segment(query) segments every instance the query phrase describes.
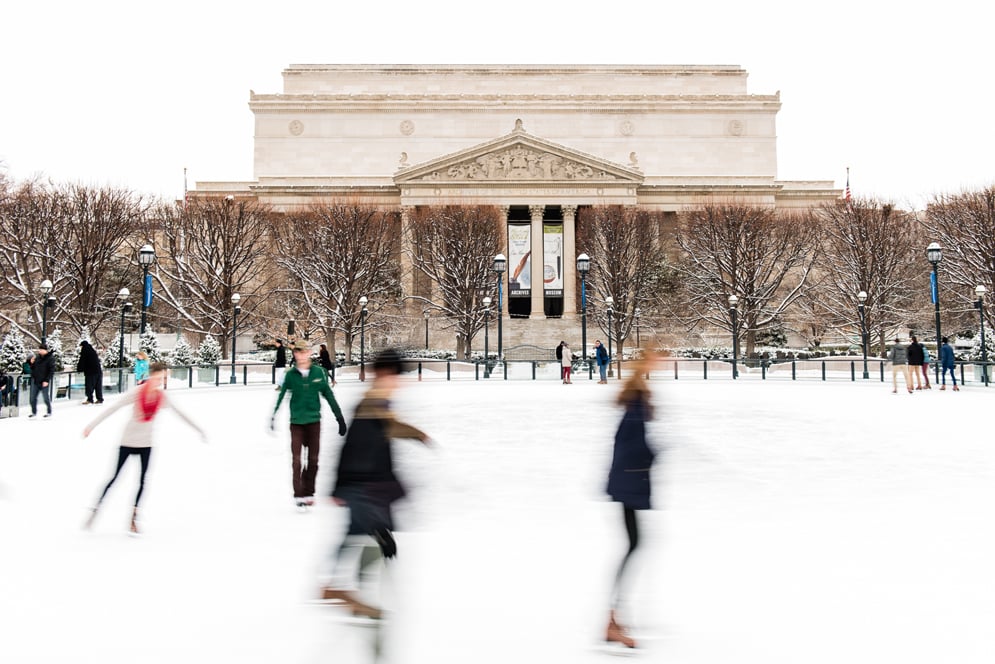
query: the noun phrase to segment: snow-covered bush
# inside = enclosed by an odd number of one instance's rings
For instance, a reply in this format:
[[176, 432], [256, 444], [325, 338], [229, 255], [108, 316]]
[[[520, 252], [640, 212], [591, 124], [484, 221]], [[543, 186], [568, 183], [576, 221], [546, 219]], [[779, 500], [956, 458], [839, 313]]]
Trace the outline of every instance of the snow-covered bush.
[[145, 332], [140, 335], [139, 344], [139, 350], [143, 351], [147, 354], [149, 363], [162, 362], [162, 355], [158, 345], [158, 340], [156, 334], [148, 327]]
[[195, 359], [193, 349], [185, 337], [181, 335], [177, 341], [170, 355], [170, 364], [173, 366], [189, 366], [195, 364]]
[[64, 361], [63, 341], [62, 340], [61, 329], [57, 329], [46, 337], [46, 344], [50, 353], [53, 357], [54, 369], [58, 372], [66, 369], [75, 370], [75, 361], [71, 366]]
[[27, 354], [24, 338], [20, 331], [13, 327], [4, 337], [0, 351], [0, 366], [6, 373], [20, 373]]
[[201, 366], [213, 366], [218, 364], [222, 356], [221, 346], [213, 336], [207, 335], [199, 345], [197, 351], [197, 363]]
[[[126, 348], [123, 354], [119, 351], [121, 349], [119, 336], [115, 335], [105, 351], [102, 361], [102, 365], [104, 369], [117, 368], [130, 368], [132, 365], [132, 359]], [[122, 366], [119, 366], [119, 355], [123, 355], [123, 361]]]

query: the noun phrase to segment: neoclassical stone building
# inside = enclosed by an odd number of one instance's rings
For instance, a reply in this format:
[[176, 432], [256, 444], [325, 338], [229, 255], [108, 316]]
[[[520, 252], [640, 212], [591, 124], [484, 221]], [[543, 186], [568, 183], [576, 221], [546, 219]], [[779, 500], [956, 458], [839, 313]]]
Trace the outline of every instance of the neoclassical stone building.
[[[781, 105], [778, 94], [749, 94], [746, 71], [737, 66], [592, 65], [292, 65], [283, 71], [284, 91], [276, 94], [250, 93], [250, 107], [255, 117], [253, 182], [199, 182], [191, 195], [250, 195], [281, 210], [322, 200], [346, 198], [395, 207], [404, 215], [417, 206], [465, 202], [500, 206], [507, 218], [503, 253], [509, 258], [503, 312], [507, 342], [549, 342], [563, 326], [576, 326], [575, 221], [579, 207], [607, 204], [634, 205], [673, 214], [688, 205], [722, 198], [786, 208], [818, 205], [841, 196], [831, 180], [785, 181], [777, 180], [776, 117]], [[404, 286], [411, 293], [415, 282], [410, 276]], [[524, 268], [512, 279], [519, 262]]]

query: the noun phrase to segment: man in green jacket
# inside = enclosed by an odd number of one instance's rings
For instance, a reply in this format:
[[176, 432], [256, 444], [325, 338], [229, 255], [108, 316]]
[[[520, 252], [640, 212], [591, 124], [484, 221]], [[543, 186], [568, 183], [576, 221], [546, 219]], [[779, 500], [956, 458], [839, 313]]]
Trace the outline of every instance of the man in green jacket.
[[[345, 421], [340, 408], [336, 401], [325, 371], [311, 362], [311, 349], [306, 342], [299, 340], [291, 344], [295, 366], [286, 371], [270, 424], [271, 430], [275, 430], [275, 419], [286, 392], [290, 390], [290, 420], [292, 463], [292, 474], [294, 497], [298, 509], [304, 510], [313, 505], [320, 447], [321, 409], [319, 397], [324, 397], [336, 417], [339, 435], [344, 436], [347, 430]], [[307, 463], [302, 466], [302, 448], [307, 448]]]

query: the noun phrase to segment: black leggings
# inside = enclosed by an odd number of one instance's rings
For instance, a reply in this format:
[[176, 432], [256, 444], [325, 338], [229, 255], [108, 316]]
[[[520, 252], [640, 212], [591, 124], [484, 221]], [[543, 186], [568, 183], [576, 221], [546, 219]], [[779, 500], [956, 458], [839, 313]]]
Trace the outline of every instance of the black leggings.
[[621, 586], [625, 570], [632, 554], [638, 546], [639, 540], [638, 525], [636, 517], [636, 511], [629, 507], [623, 505], [624, 521], [629, 543], [629, 547], [624, 556], [617, 572], [613, 588], [612, 599], [613, 608], [617, 608], [621, 592]]
[[149, 463], [151, 451], [151, 447], [136, 448], [132, 447], [121, 446], [119, 449], [118, 462], [113, 476], [107, 484], [102, 493], [98, 502], [98, 506], [101, 504], [108, 491], [114, 483], [118, 476], [127, 458], [132, 455], [139, 455], [141, 463], [141, 470], [140, 481], [134, 505], [137, 508], [143, 492], [146, 474]]

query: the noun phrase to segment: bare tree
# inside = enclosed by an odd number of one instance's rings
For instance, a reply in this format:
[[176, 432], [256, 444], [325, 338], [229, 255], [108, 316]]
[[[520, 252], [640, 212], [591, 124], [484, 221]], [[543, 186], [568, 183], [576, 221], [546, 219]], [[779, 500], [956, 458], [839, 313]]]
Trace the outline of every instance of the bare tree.
[[359, 298], [368, 297], [367, 325], [376, 331], [379, 313], [385, 316], [400, 298], [399, 239], [399, 218], [397, 213], [380, 207], [350, 202], [333, 202], [314, 205], [303, 211], [289, 213], [274, 224], [275, 249], [274, 260], [290, 277], [291, 286], [282, 293], [289, 297], [299, 297], [304, 307], [297, 319], [322, 331], [330, 350], [335, 352], [335, 333], [340, 330], [344, 335], [346, 359], [351, 362], [353, 340], [359, 333], [361, 310]]
[[500, 213], [496, 207], [476, 205], [460, 206], [453, 205], [418, 208], [410, 219], [408, 250], [413, 268], [430, 279], [435, 287], [431, 296], [410, 296], [415, 300], [423, 302], [440, 311], [457, 335], [457, 355], [469, 359], [473, 340], [485, 322], [482, 298], [495, 296], [495, 284], [490, 269], [500, 245]]
[[[173, 313], [167, 319], [177, 320], [185, 327], [199, 333], [224, 336], [231, 329], [233, 310], [231, 298], [234, 293], [241, 294], [240, 328], [251, 329], [253, 312], [270, 296], [269, 246], [272, 214], [268, 207], [253, 200], [238, 199], [230, 196], [195, 199], [185, 208], [171, 204], [162, 204], [154, 211], [155, 231], [166, 251], [159, 253], [153, 269], [154, 278], [159, 285], [158, 299]], [[228, 357], [227, 344], [222, 344], [224, 357]], [[159, 322], [168, 317], [159, 315]]]
[[822, 221], [823, 247], [818, 269], [822, 277], [808, 301], [814, 320], [821, 320], [830, 327], [851, 331], [859, 338], [860, 326], [857, 294], [866, 291], [865, 318], [868, 335], [878, 337], [883, 353], [886, 332], [910, 320], [916, 307], [915, 283], [924, 283], [925, 261], [921, 259], [921, 234], [916, 226], [914, 217], [885, 203], [870, 199], [855, 199], [822, 206], [816, 213]]
[[[659, 221], [657, 213], [628, 206], [599, 206], [590, 208], [581, 208], [578, 219], [577, 246], [579, 253], [587, 253], [591, 259], [591, 269], [588, 278], [596, 292], [601, 294], [601, 300], [589, 299], [596, 324], [618, 344], [613, 353], [622, 358], [624, 342], [629, 338], [636, 321], [635, 310], [640, 308], [641, 324], [651, 319], [659, 309], [664, 295], [671, 287], [665, 253], [659, 241]], [[607, 309], [604, 298], [613, 297], [611, 330], [608, 326]]]
[[[3, 202], [3, 226], [0, 230], [0, 257], [5, 277], [4, 293], [7, 306], [20, 304], [21, 310], [30, 311], [31, 326], [20, 325], [31, 337], [40, 338], [43, 315], [39, 285], [44, 278], [52, 281], [56, 307], [47, 316], [49, 322], [68, 324], [78, 331], [85, 326], [96, 332], [114, 313], [114, 299], [120, 287], [129, 282], [131, 268], [125, 249], [140, 226], [145, 208], [143, 199], [129, 191], [111, 188], [95, 188], [79, 184], [56, 186], [27, 181], [7, 194]], [[18, 325], [16, 313], [6, 315], [9, 321]]]
[[738, 297], [739, 320], [737, 324], [739, 335], [746, 339], [746, 354], [753, 353], [757, 333], [776, 323], [805, 292], [810, 274], [819, 250], [817, 225], [809, 213], [779, 213], [772, 208], [730, 202], [689, 208], [679, 216], [677, 242], [684, 255], [678, 268], [685, 289], [686, 311], [684, 318], [689, 326], [704, 324], [732, 331], [728, 297], [734, 294]]
[[[939, 267], [939, 284], [941, 301], [946, 303], [945, 310], [956, 309], [969, 310], [975, 297], [975, 286], [984, 285], [990, 293], [995, 291], [995, 185], [983, 189], [955, 194], [937, 196], [929, 204], [920, 219], [928, 241], [936, 241], [943, 247], [943, 260]], [[944, 284], [950, 284], [953, 288], [942, 288]], [[993, 307], [987, 307], [989, 315]]]

